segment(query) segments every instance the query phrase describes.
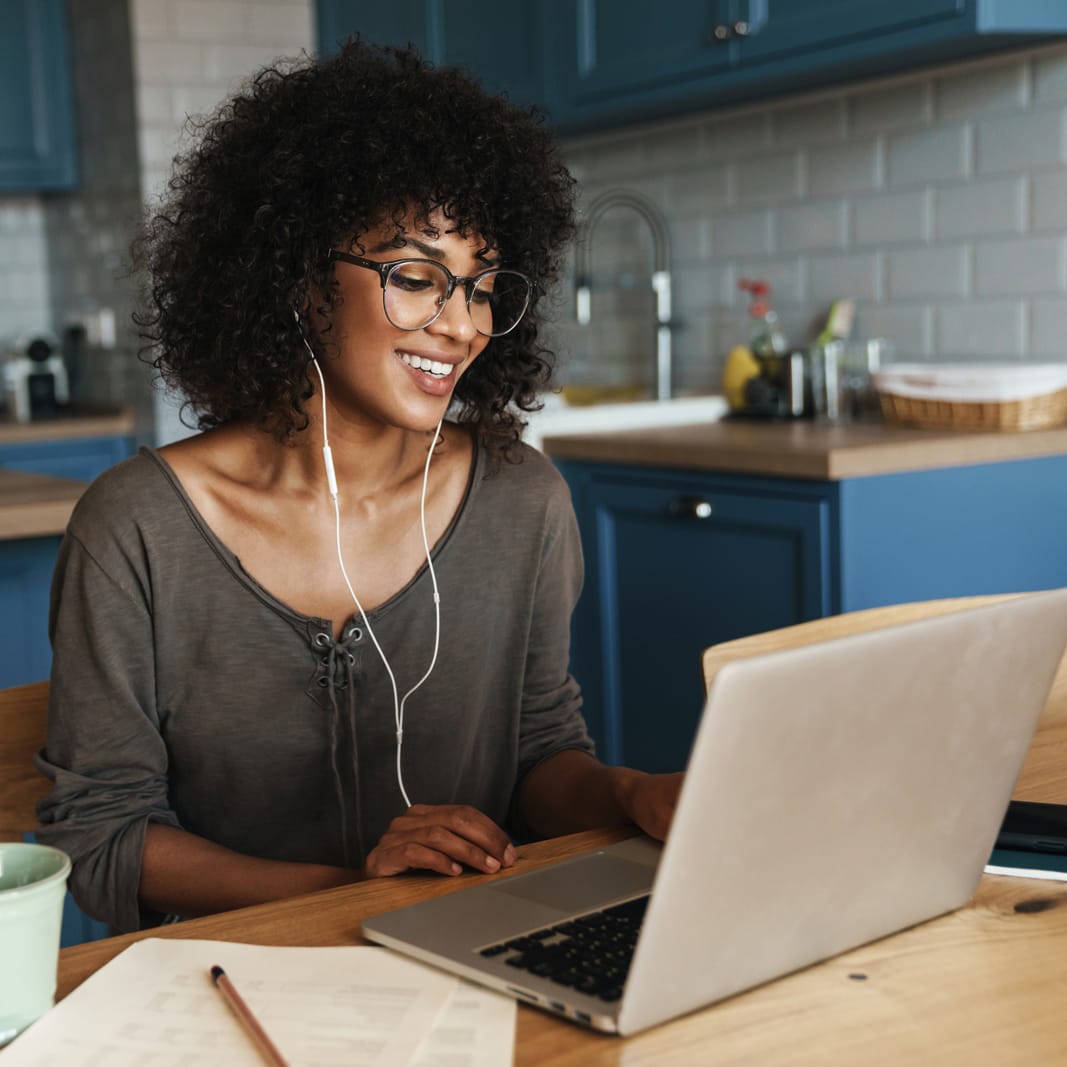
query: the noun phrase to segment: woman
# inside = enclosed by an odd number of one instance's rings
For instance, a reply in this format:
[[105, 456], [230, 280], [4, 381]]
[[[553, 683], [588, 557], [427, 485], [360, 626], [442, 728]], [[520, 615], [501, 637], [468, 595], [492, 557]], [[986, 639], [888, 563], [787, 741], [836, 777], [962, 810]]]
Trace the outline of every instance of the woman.
[[184, 392], [203, 433], [133, 458], [97, 480], [74, 513], [57, 563], [52, 612], [54, 659], [49, 737], [39, 765], [56, 783], [40, 810], [40, 837], [72, 854], [72, 889], [86, 911], [126, 930], [412, 869], [493, 872], [514, 862], [512, 838], [630, 822], [661, 838], [667, 830], [679, 776], [650, 776], [597, 763], [581, 717], [579, 688], [567, 672], [569, 620], [581, 583], [580, 547], [566, 488], [547, 460], [519, 442], [520, 417], [550, 380], [550, 356], [538, 342], [542, 302], [573, 229], [572, 182], [537, 117], [486, 94], [458, 71], [433, 71], [410, 53], [381, 51], [353, 41], [336, 58], [262, 73], [206, 125], [199, 146], [182, 161], [145, 238], [152, 310], [140, 320], [164, 379]]

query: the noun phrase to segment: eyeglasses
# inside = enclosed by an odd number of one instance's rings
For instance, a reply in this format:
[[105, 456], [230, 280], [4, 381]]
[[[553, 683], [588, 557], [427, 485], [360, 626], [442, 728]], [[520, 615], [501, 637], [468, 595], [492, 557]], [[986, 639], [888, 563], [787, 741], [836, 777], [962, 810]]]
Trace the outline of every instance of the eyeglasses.
[[442, 263], [425, 259], [403, 259], [386, 262], [378, 262], [331, 248], [329, 254], [330, 260], [338, 260], [379, 272], [385, 313], [391, 325], [404, 330], [417, 330], [430, 325], [440, 316], [457, 286], [463, 286], [468, 312], [478, 333], [488, 337], [497, 337], [507, 334], [517, 326], [529, 306], [532, 288], [530, 280], [522, 273], [511, 270], [491, 268], [473, 277], [456, 277]]

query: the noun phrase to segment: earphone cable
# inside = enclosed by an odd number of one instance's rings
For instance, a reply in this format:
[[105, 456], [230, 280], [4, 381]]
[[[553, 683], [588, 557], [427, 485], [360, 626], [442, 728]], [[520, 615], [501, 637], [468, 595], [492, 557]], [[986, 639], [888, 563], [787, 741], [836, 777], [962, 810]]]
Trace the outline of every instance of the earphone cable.
[[390, 680], [393, 697], [397, 747], [396, 752], [396, 770], [399, 789], [407, 807], [413, 806], [404, 785], [402, 770], [403, 719], [405, 702], [428, 679], [435, 665], [438, 654], [440, 635], [440, 598], [436, 574], [429, 547], [425, 511], [429, 466], [439, 437], [444, 416], [439, 421], [429, 448], [423, 474], [420, 503], [420, 524], [427, 565], [432, 582], [435, 616], [435, 631], [433, 652], [430, 664], [423, 676], [400, 699], [396, 678], [349, 578], [343, 556], [339, 494], [328, 437], [325, 379], [308, 341], [301, 335], [320, 381], [322, 399], [323, 453], [330, 495], [334, 506], [335, 522], [335, 542], [338, 562], [345, 584]]

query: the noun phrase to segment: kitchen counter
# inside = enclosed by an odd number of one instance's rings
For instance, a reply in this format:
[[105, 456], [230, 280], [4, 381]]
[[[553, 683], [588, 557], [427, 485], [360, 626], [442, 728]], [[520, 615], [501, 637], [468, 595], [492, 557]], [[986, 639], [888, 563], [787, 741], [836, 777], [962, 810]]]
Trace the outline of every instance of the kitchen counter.
[[64, 439], [119, 436], [128, 436], [134, 434], [134, 415], [131, 409], [91, 410], [86, 408], [57, 418], [28, 422], [18, 422], [8, 417], [0, 416], [0, 445], [31, 443]]
[[898, 472], [936, 469], [1067, 454], [1067, 428], [1024, 432], [963, 432], [915, 429], [875, 423], [827, 424], [808, 422], [766, 422], [727, 419], [708, 423], [588, 434], [546, 436], [542, 448], [552, 459], [588, 461], [653, 467], [777, 476], [831, 481]]
[[0, 467], [0, 541], [62, 535], [65, 529], [74, 505], [86, 488], [86, 483], [48, 476], [21, 472]]

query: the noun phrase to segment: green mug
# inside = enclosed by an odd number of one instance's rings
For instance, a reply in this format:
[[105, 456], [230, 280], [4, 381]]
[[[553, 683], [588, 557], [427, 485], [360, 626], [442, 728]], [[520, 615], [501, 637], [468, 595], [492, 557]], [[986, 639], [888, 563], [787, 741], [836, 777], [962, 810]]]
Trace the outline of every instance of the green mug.
[[54, 1005], [63, 905], [67, 879], [71, 866], [69, 857], [61, 851], [44, 845], [15, 842], [0, 842], [0, 1048]]

